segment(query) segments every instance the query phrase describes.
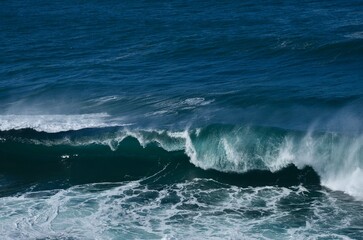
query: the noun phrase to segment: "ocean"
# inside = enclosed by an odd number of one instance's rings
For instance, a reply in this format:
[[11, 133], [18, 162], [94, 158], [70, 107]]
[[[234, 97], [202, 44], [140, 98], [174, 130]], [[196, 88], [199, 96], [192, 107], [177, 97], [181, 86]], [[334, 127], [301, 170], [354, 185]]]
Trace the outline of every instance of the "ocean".
[[187, 1], [175, 0], [163, 1], [69, 0], [57, 1], [34, 0], [30, 1], [3, 0], [0, 9], [0, 239], [312, 239], [363, 239], [363, 1], [304, 1]]

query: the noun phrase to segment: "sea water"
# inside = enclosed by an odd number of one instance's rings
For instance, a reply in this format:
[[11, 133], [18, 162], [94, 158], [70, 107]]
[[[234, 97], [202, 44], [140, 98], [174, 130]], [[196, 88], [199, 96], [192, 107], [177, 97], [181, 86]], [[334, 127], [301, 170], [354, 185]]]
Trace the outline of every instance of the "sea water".
[[67, 1], [6, 1], [0, 3], [0, 239], [320, 239], [363, 239], [363, 3], [359, 1], [179, 1]]

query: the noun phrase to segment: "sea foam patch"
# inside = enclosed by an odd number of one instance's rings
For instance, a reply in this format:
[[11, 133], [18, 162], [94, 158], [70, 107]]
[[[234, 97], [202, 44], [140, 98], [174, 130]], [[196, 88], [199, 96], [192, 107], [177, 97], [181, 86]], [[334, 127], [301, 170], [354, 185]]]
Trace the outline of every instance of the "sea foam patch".
[[74, 130], [78, 130], [86, 128], [95, 128], [115, 126], [122, 126], [122, 124], [118, 124], [112, 121], [107, 113], [96, 113], [94, 114], [87, 114], [65, 115], [0, 115], [0, 130], [2, 131], [15, 130], [29, 128], [33, 129], [37, 131], [42, 131], [52, 133], [64, 131]]
[[[289, 188], [272, 186], [242, 188], [228, 185], [209, 179], [196, 179], [190, 181], [177, 183], [160, 190], [157, 186], [147, 185], [141, 180], [122, 183], [106, 183], [78, 185], [71, 188], [29, 192], [21, 195], [4, 197], [0, 203], [0, 213], [2, 217], [2, 226], [0, 232], [4, 239], [72, 238], [79, 239], [150, 239], [184, 239], [198, 239], [204, 237], [215, 239], [226, 238], [232, 235], [238, 237], [236, 233], [244, 234], [252, 239], [274, 239], [279, 236], [283, 239], [305, 239], [309, 237], [315, 239], [319, 237], [345, 239], [340, 233], [350, 227], [345, 224], [347, 220], [362, 220], [359, 215], [353, 219], [350, 208], [341, 209], [335, 204], [338, 200], [328, 192], [322, 191], [320, 202], [309, 200], [307, 190], [300, 186], [294, 186]], [[284, 202], [295, 201], [299, 201], [299, 209], [280, 206]], [[290, 220], [296, 218], [295, 214], [300, 209], [299, 217], [304, 220], [292, 225]], [[329, 221], [329, 225], [325, 227], [325, 221]]]

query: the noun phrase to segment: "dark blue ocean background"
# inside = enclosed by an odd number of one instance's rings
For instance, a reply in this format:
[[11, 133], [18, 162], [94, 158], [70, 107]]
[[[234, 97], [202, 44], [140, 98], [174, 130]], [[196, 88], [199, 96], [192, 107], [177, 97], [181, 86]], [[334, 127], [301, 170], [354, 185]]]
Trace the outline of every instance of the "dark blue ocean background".
[[38, 1], [3, 0], [0, 9], [0, 236], [9, 239], [201, 239], [363, 239], [363, 1], [190, 1], [173, 0], [167, 1]]

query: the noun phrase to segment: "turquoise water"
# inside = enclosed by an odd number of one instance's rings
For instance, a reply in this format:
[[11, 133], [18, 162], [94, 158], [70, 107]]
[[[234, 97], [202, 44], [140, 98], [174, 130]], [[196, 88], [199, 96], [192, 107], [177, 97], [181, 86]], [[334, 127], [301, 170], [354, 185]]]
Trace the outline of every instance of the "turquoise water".
[[3, 1], [0, 11], [0, 235], [7, 239], [201, 239], [363, 239], [363, 124], [363, 4], [359, 1], [301, 1], [297, 3], [269, 1], [231, 1], [225, 2], [203, 1], [148, 1], [128, 2], [110, 1]]

